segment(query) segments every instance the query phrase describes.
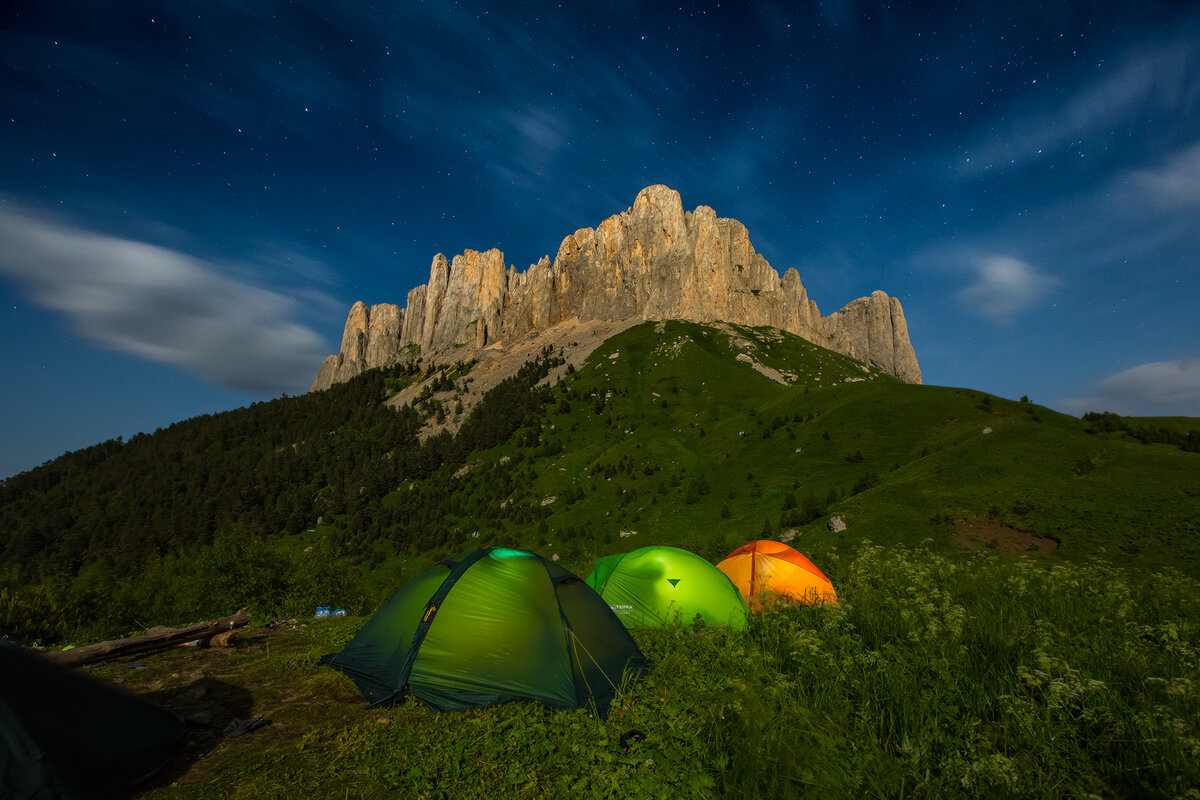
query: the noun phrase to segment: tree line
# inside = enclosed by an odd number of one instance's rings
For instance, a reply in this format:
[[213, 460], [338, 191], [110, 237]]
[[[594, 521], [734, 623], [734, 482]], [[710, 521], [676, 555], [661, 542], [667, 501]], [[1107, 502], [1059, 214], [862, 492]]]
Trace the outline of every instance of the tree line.
[[1169, 429], [1145, 423], [1132, 424], [1125, 418], [1110, 412], [1087, 412], [1081, 418], [1090, 424], [1086, 430], [1090, 433], [1104, 433], [1123, 432], [1145, 444], [1160, 443], [1176, 446], [1187, 452], [1200, 452], [1200, 430], [1193, 429], [1186, 432]]
[[[547, 348], [510, 378], [486, 393], [454, 435], [445, 432], [421, 442], [422, 414], [408, 405], [397, 409], [383, 404], [401, 382], [414, 379], [411, 365], [374, 369], [325, 391], [255, 403], [245, 408], [195, 418], [125, 440], [118, 438], [66, 454], [43, 465], [0, 482], [0, 591], [9, 593], [79, 581], [79, 575], [100, 574], [133, 579], [154, 565], [175, 559], [173, 571], [186, 574], [180, 563], [236, 532], [237, 539], [263, 541], [313, 527], [320, 518], [340, 520], [329, 557], [368, 556], [385, 529], [397, 551], [434, 544], [442, 534], [431, 515], [447, 498], [423, 497], [420, 505], [396, 490], [402, 483], [421, 480], [440, 467], [462, 465], [471, 452], [501, 444], [520, 428], [537, 433], [551, 393], [540, 381], [563, 359]], [[82, 624], [95, 615], [74, 609], [69, 617]], [[391, 492], [401, 499], [387, 505], [380, 500]]]

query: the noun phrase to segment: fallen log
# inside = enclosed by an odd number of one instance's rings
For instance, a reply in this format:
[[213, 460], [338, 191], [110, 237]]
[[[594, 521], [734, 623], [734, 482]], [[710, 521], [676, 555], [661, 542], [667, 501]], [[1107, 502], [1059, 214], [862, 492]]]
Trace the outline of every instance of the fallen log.
[[43, 654], [56, 663], [67, 666], [78, 666], [101, 661], [111, 658], [132, 655], [166, 648], [179, 644], [198, 640], [203, 644], [216, 635], [248, 625], [253, 617], [243, 608], [238, 613], [220, 620], [123, 639], [111, 640], [62, 651], [47, 652]]

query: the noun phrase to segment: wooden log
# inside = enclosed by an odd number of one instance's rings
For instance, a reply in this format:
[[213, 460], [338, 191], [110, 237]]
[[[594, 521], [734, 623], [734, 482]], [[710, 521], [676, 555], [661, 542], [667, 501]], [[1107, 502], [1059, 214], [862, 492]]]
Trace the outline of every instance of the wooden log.
[[214, 636], [249, 624], [253, 617], [243, 608], [237, 614], [215, 621], [123, 639], [111, 640], [75, 648], [70, 650], [49, 652], [44, 654], [56, 663], [68, 666], [78, 666], [118, 657], [153, 651], [196, 640], [206, 642]]

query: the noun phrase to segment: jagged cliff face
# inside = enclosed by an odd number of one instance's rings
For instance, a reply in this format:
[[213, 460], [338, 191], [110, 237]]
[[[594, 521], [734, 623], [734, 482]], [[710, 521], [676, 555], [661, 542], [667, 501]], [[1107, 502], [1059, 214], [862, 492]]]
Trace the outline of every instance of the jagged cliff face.
[[547, 256], [523, 272], [505, 267], [503, 252], [493, 249], [482, 253], [469, 250], [449, 261], [440, 253], [433, 258], [429, 282], [408, 292], [407, 306], [354, 304], [347, 320], [340, 352], [325, 359], [311, 389], [323, 389], [372, 367], [392, 364], [405, 349], [416, 344], [427, 360], [452, 351], [457, 361], [475, 349], [512, 343], [568, 320], [658, 320], [723, 321], [750, 326], [773, 326], [880, 368], [913, 384], [922, 381], [900, 302], [879, 290], [824, 318], [806, 292], [795, 269], [789, 269], [781, 276], [754, 250], [745, 227], [736, 220], [720, 218], [706, 205], [684, 213], [678, 193], [664, 186], [650, 186], [639, 193], [631, 209], [565, 237], [552, 263]]

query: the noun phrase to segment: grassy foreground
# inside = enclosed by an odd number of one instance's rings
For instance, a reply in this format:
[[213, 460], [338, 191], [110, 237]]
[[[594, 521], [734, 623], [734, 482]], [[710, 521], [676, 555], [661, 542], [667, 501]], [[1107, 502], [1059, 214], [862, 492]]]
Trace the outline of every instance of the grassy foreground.
[[[989, 796], [1052, 797], [1200, 797], [1200, 582], [1170, 571], [1145, 576], [1095, 561], [1051, 565], [986, 552], [958, 557], [863, 542], [854, 555], [832, 554], [822, 563], [842, 597], [837, 606], [791, 609], [757, 618], [747, 633], [714, 629], [641, 632], [636, 637], [657, 668], [620, 698], [607, 720], [522, 702], [466, 713], [432, 713], [410, 701], [391, 709], [368, 709], [348, 678], [317, 664], [320, 655], [340, 648], [360, 626], [362, 618], [321, 620], [297, 630], [254, 630], [232, 653], [188, 648], [98, 666], [92, 672], [222, 728], [232, 717], [265, 716], [272, 724], [239, 738], [223, 739], [214, 730], [191, 730], [185, 752], [141, 795], [146, 798], [481, 797], [886, 797]], [[632, 729], [646, 736], [621, 747], [621, 736]]]

